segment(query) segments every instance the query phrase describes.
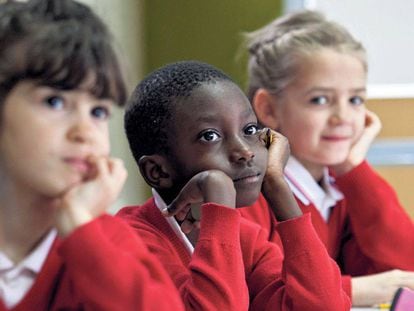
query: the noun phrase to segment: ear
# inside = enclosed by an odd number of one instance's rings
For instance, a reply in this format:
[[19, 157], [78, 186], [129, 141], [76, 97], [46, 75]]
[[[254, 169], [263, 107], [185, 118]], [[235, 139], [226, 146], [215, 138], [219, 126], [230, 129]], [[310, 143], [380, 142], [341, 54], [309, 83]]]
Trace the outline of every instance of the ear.
[[158, 155], [152, 155], [148, 156], [143, 156], [139, 159], [138, 163], [140, 171], [143, 177], [148, 184], [152, 187], [158, 189], [164, 189], [172, 187], [173, 184], [172, 179], [172, 171], [170, 166], [167, 160], [164, 156]]
[[278, 125], [279, 125], [278, 118], [276, 98], [266, 90], [261, 88], [256, 91], [253, 99], [252, 104], [254, 110], [260, 123], [263, 125], [272, 129], [277, 129]]

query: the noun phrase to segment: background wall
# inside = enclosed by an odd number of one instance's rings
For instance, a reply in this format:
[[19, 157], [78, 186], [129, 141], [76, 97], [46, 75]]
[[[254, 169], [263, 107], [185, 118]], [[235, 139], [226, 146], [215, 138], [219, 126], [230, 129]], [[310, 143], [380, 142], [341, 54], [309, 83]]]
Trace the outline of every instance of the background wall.
[[268, 22], [281, 13], [281, 1], [269, 0], [252, 1], [248, 0], [219, 0], [199, 1], [177, 0], [172, 1], [158, 0], [145, 0], [145, 13], [144, 17], [146, 33], [145, 43], [146, 51], [144, 55], [144, 68], [145, 74], [169, 62], [188, 59], [194, 59], [204, 61], [220, 68], [241, 84], [244, 82], [245, 72], [245, 65], [235, 58], [242, 39], [241, 32], [251, 31]]

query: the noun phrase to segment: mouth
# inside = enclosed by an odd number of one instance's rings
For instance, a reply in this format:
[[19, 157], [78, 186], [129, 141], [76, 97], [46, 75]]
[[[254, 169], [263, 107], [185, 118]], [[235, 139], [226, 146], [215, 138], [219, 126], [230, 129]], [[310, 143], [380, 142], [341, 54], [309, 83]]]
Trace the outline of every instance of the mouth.
[[261, 173], [259, 172], [247, 172], [249, 173], [242, 174], [242, 175], [238, 177], [233, 179], [233, 181], [235, 184], [240, 183], [248, 183], [248, 184], [252, 183], [256, 183], [261, 180], [260, 179]]
[[323, 136], [322, 139], [328, 141], [336, 142], [336, 141], [340, 142], [343, 141], [347, 141], [351, 139], [351, 137], [349, 136], [332, 135], [331, 135], [329, 136]]
[[64, 162], [70, 166], [70, 167], [79, 172], [82, 174], [87, 174], [91, 169], [91, 163], [84, 158], [72, 157], [66, 157], [68, 158], [64, 158]]

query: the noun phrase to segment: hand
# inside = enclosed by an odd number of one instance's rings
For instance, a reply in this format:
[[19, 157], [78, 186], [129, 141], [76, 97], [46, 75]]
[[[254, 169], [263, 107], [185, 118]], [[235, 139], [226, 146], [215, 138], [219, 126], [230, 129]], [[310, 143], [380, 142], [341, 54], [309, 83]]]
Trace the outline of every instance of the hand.
[[[200, 214], [199, 210], [202, 203], [211, 202], [226, 206], [230, 208], [235, 208], [236, 197], [236, 193], [233, 182], [230, 177], [221, 171], [215, 170], [211, 170], [201, 172], [192, 177], [182, 189], [176, 198], [171, 203], [163, 213], [166, 216], [176, 216], [177, 221], [182, 221], [181, 228], [184, 233], [190, 233], [194, 227], [198, 227], [201, 216], [194, 217], [195, 214]], [[194, 209], [195, 213], [191, 210]]]
[[260, 137], [267, 143], [266, 145], [269, 150], [267, 171], [262, 186], [262, 192], [277, 220], [282, 221], [301, 216], [302, 212], [299, 207], [284, 177], [284, 169], [290, 155], [290, 150], [287, 138], [279, 133], [269, 129], [264, 129], [263, 134], [266, 137]]
[[414, 272], [411, 272], [399, 270], [393, 270], [368, 276], [354, 277], [352, 279], [352, 300], [354, 306], [373, 306], [380, 303], [390, 303], [395, 293], [399, 287], [406, 287], [414, 289]]
[[121, 190], [127, 176], [122, 160], [103, 157], [90, 157], [91, 170], [83, 181], [73, 186], [58, 199], [56, 203], [56, 226], [61, 236], [66, 236], [79, 226], [92, 220], [106, 211], [110, 205], [114, 202]]
[[290, 150], [289, 143], [286, 137], [279, 133], [275, 131], [265, 127], [260, 135], [260, 137], [265, 143], [269, 151], [268, 160], [268, 165], [265, 178], [273, 178], [277, 177], [279, 178], [283, 178], [283, 172], [290, 155]]
[[342, 163], [338, 165], [332, 167], [338, 177], [339, 176], [345, 174], [350, 171], [364, 161], [367, 153], [372, 143], [380, 131], [382, 126], [380, 120], [376, 114], [366, 109], [365, 123], [365, 127], [361, 135], [358, 140], [354, 143], [346, 160]]

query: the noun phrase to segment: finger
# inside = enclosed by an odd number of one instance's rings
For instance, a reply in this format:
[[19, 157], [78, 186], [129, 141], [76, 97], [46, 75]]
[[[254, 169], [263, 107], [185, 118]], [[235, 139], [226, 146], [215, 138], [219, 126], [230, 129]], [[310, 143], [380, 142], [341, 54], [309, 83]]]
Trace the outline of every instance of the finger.
[[97, 177], [101, 177], [109, 174], [108, 160], [107, 157], [101, 156], [93, 156], [88, 159], [94, 166], [96, 170], [96, 173]]
[[189, 205], [185, 207], [178, 212], [175, 216], [178, 221], [183, 221], [188, 218], [188, 214], [191, 214], [190, 209], [190, 205]]
[[172, 201], [170, 205], [169, 204], [165, 213], [169, 216], [177, 215], [180, 211], [184, 209], [190, 205], [195, 203], [199, 203], [203, 202], [203, 199], [201, 191], [199, 187], [196, 179], [192, 178], [181, 190], [177, 197]]
[[191, 232], [194, 228], [193, 223], [188, 220], [184, 220], [181, 225], [181, 229], [183, 233], [187, 234]]
[[112, 158], [108, 159], [108, 169], [109, 173], [117, 182], [121, 182], [123, 183], [126, 179], [128, 174], [126, 169], [122, 160], [117, 158]]
[[268, 128], [264, 128], [258, 131], [258, 137], [260, 142], [265, 146], [267, 146], [267, 136]]

